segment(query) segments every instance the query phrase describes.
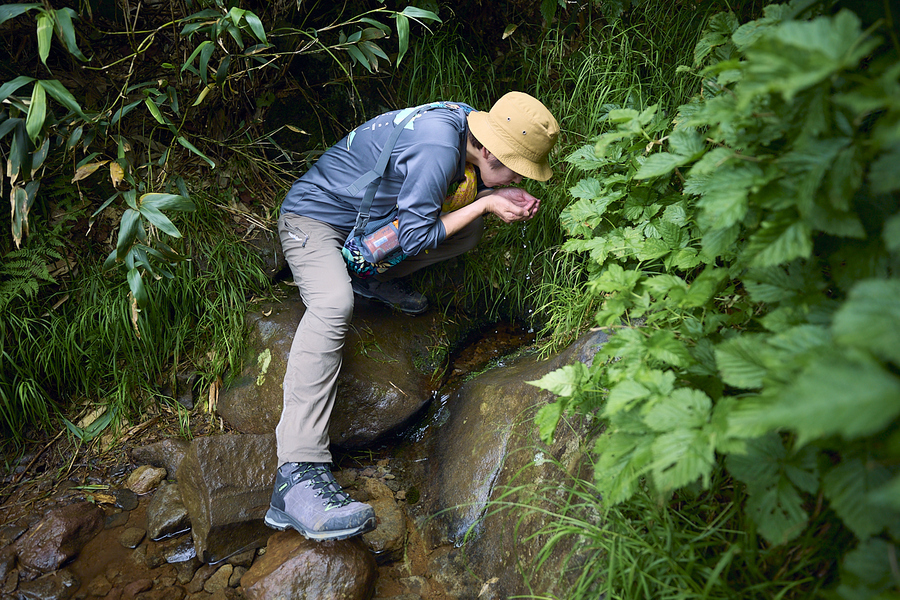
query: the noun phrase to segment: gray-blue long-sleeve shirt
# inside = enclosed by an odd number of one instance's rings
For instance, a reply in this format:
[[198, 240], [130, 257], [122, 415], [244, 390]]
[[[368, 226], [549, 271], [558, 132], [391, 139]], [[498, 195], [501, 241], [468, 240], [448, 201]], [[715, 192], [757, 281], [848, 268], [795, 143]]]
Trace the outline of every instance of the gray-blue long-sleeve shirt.
[[[447, 236], [440, 218], [441, 206], [450, 184], [463, 179], [466, 159], [467, 124], [465, 111], [461, 107], [455, 110], [443, 108], [429, 110], [415, 117], [399, 135], [370, 209], [370, 221], [376, 221], [389, 215], [396, 205], [399, 210], [399, 238], [402, 249], [408, 255], [414, 255], [428, 249], [436, 248]], [[326, 151], [309, 171], [293, 184], [282, 205], [281, 211], [293, 213], [322, 221], [349, 233], [354, 226], [365, 188], [352, 195], [347, 188], [374, 166], [393, 129], [405, 115], [404, 111], [393, 111], [379, 116], [363, 124]]]

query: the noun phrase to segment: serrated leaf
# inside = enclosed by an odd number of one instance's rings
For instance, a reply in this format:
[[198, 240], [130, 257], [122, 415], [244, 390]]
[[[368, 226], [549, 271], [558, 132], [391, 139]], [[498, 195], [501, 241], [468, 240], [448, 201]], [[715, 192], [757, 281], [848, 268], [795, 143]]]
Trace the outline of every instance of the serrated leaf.
[[762, 223], [757, 231], [751, 238], [744, 252], [750, 257], [750, 264], [755, 267], [770, 267], [784, 264], [799, 258], [808, 258], [812, 252], [812, 237], [809, 225], [805, 222], [796, 220], [789, 214], [776, 216], [769, 220]]
[[672, 132], [669, 136], [669, 145], [671, 153], [684, 157], [688, 161], [696, 160], [705, 151], [705, 144], [703, 138], [695, 131], [691, 129], [682, 129]]
[[584, 363], [576, 362], [553, 371], [544, 376], [538, 380], [525, 382], [543, 389], [562, 397], [570, 397], [578, 391], [590, 377], [590, 373], [588, 368]]
[[876, 355], [900, 365], [900, 280], [872, 280], [860, 281], [851, 289], [847, 300], [835, 315], [833, 325], [835, 340], [839, 343], [874, 352]]
[[652, 443], [653, 460], [651, 466], [655, 486], [662, 493], [683, 487], [702, 478], [704, 486], [708, 484], [710, 474], [715, 463], [714, 446], [707, 432], [701, 429], [679, 429], [658, 436]]
[[886, 194], [896, 190], [900, 189], [900, 171], [897, 167], [900, 162], [900, 143], [895, 143], [885, 151], [879, 155], [871, 165], [868, 178], [874, 193], [881, 194]]
[[808, 516], [802, 507], [802, 499], [793, 485], [785, 478], [781, 476], [776, 484], [749, 496], [746, 507], [747, 512], [756, 523], [760, 534], [769, 542], [774, 545], [781, 545], [796, 538], [806, 526]]
[[828, 435], [839, 435], [849, 440], [873, 434], [884, 429], [900, 414], [900, 379], [874, 362], [860, 359], [852, 360], [839, 354], [825, 356], [813, 363], [797, 377], [794, 383], [785, 387], [779, 394], [779, 402], [772, 405], [766, 413], [757, 415], [760, 425], [772, 428], [785, 428], [798, 431], [798, 446]]
[[703, 391], [687, 388], [678, 388], [670, 396], [660, 399], [644, 417], [644, 421], [651, 430], [658, 432], [668, 432], [683, 429], [690, 429], [699, 428], [708, 422], [712, 405], [710, 398]]
[[886, 248], [894, 253], [900, 250], [900, 213], [889, 218], [885, 223], [882, 235]]
[[595, 441], [594, 452], [599, 458], [595, 464], [595, 478], [605, 500], [613, 504], [623, 502], [634, 494], [642, 476], [648, 471], [653, 456], [652, 447], [654, 437], [650, 435], [633, 434], [608, 430]]
[[754, 389], [762, 387], [764, 379], [768, 372], [768, 367], [763, 357], [765, 348], [759, 336], [744, 335], [721, 342], [715, 349], [716, 362], [723, 381], [729, 385], [744, 389]]
[[603, 414], [608, 417], [618, 412], [631, 409], [639, 401], [648, 398], [652, 392], [649, 389], [640, 383], [629, 378], [618, 383], [610, 389]]
[[842, 462], [824, 475], [823, 482], [823, 492], [836, 513], [859, 539], [865, 539], [880, 532], [891, 517], [889, 509], [871, 503], [868, 496], [870, 492], [884, 485], [890, 478], [889, 472], [879, 465], [864, 461], [859, 458], [853, 458]]
[[538, 427], [541, 441], [546, 444], [552, 444], [554, 434], [560, 419], [564, 410], [564, 404], [561, 402], [552, 402], [540, 408], [536, 414], [535, 419], [535, 423]]
[[649, 156], [640, 167], [634, 177], [639, 180], [662, 176], [671, 173], [674, 169], [687, 163], [688, 159], [686, 157], [665, 152], [660, 152]]

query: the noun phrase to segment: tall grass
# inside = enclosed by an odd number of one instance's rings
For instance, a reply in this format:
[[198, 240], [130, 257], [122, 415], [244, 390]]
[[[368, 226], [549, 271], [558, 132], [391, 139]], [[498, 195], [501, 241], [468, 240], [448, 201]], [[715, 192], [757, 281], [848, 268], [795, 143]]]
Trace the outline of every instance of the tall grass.
[[268, 282], [255, 251], [241, 244], [238, 234], [230, 229], [209, 198], [196, 197], [198, 212], [185, 217], [179, 226], [185, 234], [179, 251], [193, 258], [175, 266], [173, 279], [161, 279], [151, 286], [151, 304], [134, 320], [128, 286], [121, 277], [102, 272], [99, 264], [90, 260], [79, 266], [79, 275], [66, 282], [66, 287], [46, 285], [43, 293], [34, 298], [20, 297], [5, 305], [0, 316], [0, 354], [3, 360], [0, 375], [0, 427], [12, 440], [23, 442], [31, 429], [52, 426], [56, 416], [71, 415], [72, 403], [86, 401], [110, 407], [120, 419], [137, 419], [157, 390], [179, 372], [196, 373], [199, 388], [237, 368], [245, 337], [244, 318], [250, 297], [267, 293]]

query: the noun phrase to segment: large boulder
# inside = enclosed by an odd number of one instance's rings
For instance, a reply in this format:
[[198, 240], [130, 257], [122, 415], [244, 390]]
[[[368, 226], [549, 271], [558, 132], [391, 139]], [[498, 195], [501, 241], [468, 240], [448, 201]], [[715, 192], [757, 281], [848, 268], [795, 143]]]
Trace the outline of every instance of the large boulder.
[[203, 562], [217, 562], [237, 552], [263, 545], [271, 532], [262, 522], [269, 505], [277, 464], [275, 434], [261, 435], [226, 434], [195, 439], [180, 465], [177, 476], [181, 496], [190, 518], [196, 554]]
[[[385, 307], [359, 300], [355, 308], [350, 330], [345, 343], [343, 364], [339, 378], [337, 399], [330, 425], [330, 435], [333, 446], [348, 449], [365, 447], [384, 435], [400, 428], [422, 409], [431, 396], [428, 348], [433, 345], [437, 315], [414, 318], [396, 313]], [[273, 432], [280, 418], [283, 404], [282, 383], [294, 334], [305, 309], [299, 297], [293, 297], [281, 303], [264, 305], [246, 317], [251, 328], [241, 374], [219, 395], [217, 411], [228, 424], [243, 433], [262, 434]]]
[[266, 551], [241, 578], [241, 588], [247, 600], [274, 600], [284, 598], [314, 598], [324, 600], [365, 600], [371, 597], [376, 577], [376, 565], [373, 557], [358, 538], [339, 541], [328, 541], [320, 542], [308, 540], [294, 530], [274, 534], [269, 540]]
[[[588, 480], [591, 476], [581, 443], [588, 433], [590, 421], [576, 420], [559, 429], [552, 448], [541, 443], [533, 419], [536, 411], [554, 398], [551, 394], [527, 383], [576, 360], [589, 363], [607, 337], [602, 333], [593, 333], [583, 337], [562, 353], [548, 360], [542, 360], [535, 354], [526, 354], [504, 361], [504, 367], [487, 371], [463, 385], [447, 403], [448, 418], [433, 435], [429, 449], [428, 487], [432, 501], [431, 511], [435, 514], [428, 533], [433, 545], [450, 543], [463, 546], [467, 569], [480, 577], [479, 585], [489, 583], [495, 597], [504, 598], [537, 590], [546, 595], [561, 594], [565, 581], [558, 578], [573, 547], [563, 543], [526, 587], [520, 571], [528, 568], [546, 538], [532, 535], [541, 528], [547, 516], [539, 511], [550, 508], [551, 497], [564, 490], [572, 474], [578, 473]], [[531, 504], [540, 510], [533, 512], [503, 509], [519, 503]]]

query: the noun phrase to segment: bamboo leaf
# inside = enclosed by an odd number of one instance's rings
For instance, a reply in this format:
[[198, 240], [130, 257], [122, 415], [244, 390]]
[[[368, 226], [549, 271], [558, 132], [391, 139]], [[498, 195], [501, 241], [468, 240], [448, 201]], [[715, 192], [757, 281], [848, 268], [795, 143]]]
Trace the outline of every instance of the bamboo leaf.
[[20, 88], [28, 83], [35, 81], [35, 78], [22, 75], [17, 77], [12, 80], [0, 85], [0, 102], [5, 100]]
[[195, 205], [190, 199], [182, 195], [157, 193], [148, 193], [141, 196], [139, 200], [140, 207], [151, 206], [158, 210], [172, 210], [190, 212], [195, 210]]
[[145, 308], [149, 303], [149, 297], [140, 273], [137, 268], [130, 268], [127, 274], [127, 278], [131, 292], [137, 304], [138, 308]]
[[37, 33], [39, 58], [46, 66], [46, 59], [48, 58], [51, 46], [53, 31], [53, 20], [51, 16], [45, 12], [41, 12], [37, 18]]
[[161, 124], [165, 124], [166, 122], [157, 105], [151, 98], [148, 97], [144, 99], [144, 102], [153, 117]]
[[6, 4], [0, 5], [0, 24], [1, 24], [8, 20], [16, 17], [32, 9], [42, 7], [41, 3], [29, 3], [25, 4]]
[[345, 47], [347, 51], [353, 59], [355, 63], [360, 63], [370, 72], [372, 72], [372, 68], [364, 54], [360, 50], [360, 49], [353, 45]]
[[142, 203], [139, 208], [140, 214], [145, 218], [153, 225], [168, 235], [175, 238], [181, 238], [181, 233], [169, 219], [157, 208], [151, 204]]
[[46, 93], [40, 81], [36, 81], [32, 91], [31, 102], [26, 120], [26, 130], [29, 137], [36, 146], [38, 145], [37, 139], [40, 134], [45, 122], [46, 116]]
[[117, 254], [117, 261], [126, 257], [138, 236], [138, 231], [141, 226], [140, 212], [129, 208], [123, 214], [120, 221], [119, 234], [116, 250]]
[[87, 120], [88, 118], [85, 114], [75, 98], [58, 80], [42, 80], [41, 84], [45, 89], [48, 94], [67, 109], [83, 119]]
[[215, 168], [215, 162], [209, 158], [199, 150], [185, 138], [182, 136], [178, 136], [177, 140], [179, 144], [186, 148], [208, 163], [211, 168]]
[[72, 17], [78, 15], [70, 8], [64, 8], [51, 12], [68, 51], [79, 60], [84, 61], [88, 60], [80, 51], [77, 44], [74, 26], [72, 22]]
[[245, 11], [244, 16], [245, 19], [255, 37], [264, 44], [268, 44], [264, 27], [259, 17], [250, 11]]
[[74, 176], [71, 181], [71, 183], [82, 180], [94, 173], [97, 169], [111, 161], [107, 160], [97, 162], [89, 163], [81, 166], [77, 168]]
[[397, 14], [395, 19], [398, 36], [398, 52], [396, 64], [398, 67], [403, 57], [407, 52], [409, 43], [409, 19], [403, 14]]

